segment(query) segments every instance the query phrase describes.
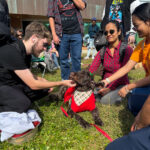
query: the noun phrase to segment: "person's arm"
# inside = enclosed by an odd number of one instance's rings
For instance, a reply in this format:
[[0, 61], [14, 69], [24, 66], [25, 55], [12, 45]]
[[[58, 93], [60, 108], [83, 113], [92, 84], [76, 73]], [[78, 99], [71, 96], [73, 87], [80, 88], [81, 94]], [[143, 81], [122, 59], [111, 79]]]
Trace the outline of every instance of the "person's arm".
[[49, 20], [50, 27], [52, 32], [53, 39], [55, 44], [59, 44], [60, 42], [60, 40], [56, 33], [55, 26], [54, 18], [52, 17], [50, 17]]
[[148, 76], [134, 83], [132, 83], [128, 85], [128, 89], [131, 90], [135, 88], [140, 87], [146, 86], [150, 84], [150, 76]]
[[131, 131], [133, 131], [146, 127], [150, 125], [150, 95], [145, 102], [141, 110], [136, 117], [134, 122], [132, 126], [131, 127]]
[[22, 70], [16, 70], [14, 71], [19, 78], [27, 85], [32, 89], [34, 90], [45, 89], [50, 88], [55, 86], [66, 85], [64, 86], [74, 87], [75, 85], [72, 80], [68, 80], [60, 81], [53, 82], [44, 80], [44, 81], [40, 79], [36, 78], [38, 79], [35, 79], [34, 76], [29, 69], [26, 69]]
[[74, 4], [78, 7], [78, 9], [82, 10], [86, 8], [86, 1], [84, 0], [73, 0]]
[[122, 97], [125, 97], [128, 93], [129, 91], [135, 88], [140, 87], [146, 86], [150, 84], [150, 76], [147, 77], [138, 81], [134, 83], [131, 83], [127, 85], [120, 89], [121, 90], [117, 93]]
[[56, 48], [52, 48], [50, 52], [53, 53], [55, 53], [57, 51]]
[[127, 65], [125, 65], [121, 68], [115, 73], [111, 76], [110, 77], [105, 79], [106, 80], [101, 81], [105, 83], [105, 87], [106, 86], [110, 83], [118, 79], [128, 73], [136, 64], [136, 62], [132, 60], [130, 60], [125, 64]]
[[55, 28], [55, 23], [54, 19], [55, 17], [54, 8], [55, 6], [54, 5], [55, 1], [53, 0], [48, 0], [48, 11], [47, 15], [49, 19], [49, 22], [52, 34], [53, 38], [55, 44], [59, 44], [60, 41], [59, 38], [56, 33]]
[[[123, 60], [121, 63], [121, 67], [125, 65], [129, 60], [133, 51], [133, 49], [129, 46], [127, 46], [125, 52]], [[124, 83], [122, 82], [124, 79], [124, 77], [120, 78], [112, 82], [108, 85], [108, 88], [112, 89], [110, 90], [114, 90], [121, 84], [119, 83]]]

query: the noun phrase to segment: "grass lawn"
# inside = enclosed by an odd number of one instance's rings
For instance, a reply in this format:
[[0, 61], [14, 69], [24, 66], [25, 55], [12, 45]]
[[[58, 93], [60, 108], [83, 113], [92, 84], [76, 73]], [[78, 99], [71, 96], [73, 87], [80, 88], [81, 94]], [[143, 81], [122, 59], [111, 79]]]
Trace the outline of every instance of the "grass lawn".
[[[47, 97], [38, 101], [37, 101], [33, 107], [37, 110], [39, 114], [42, 119], [42, 122], [39, 128], [39, 132], [36, 135], [34, 139], [20, 146], [15, 146], [6, 142], [0, 143], [0, 150], [102, 150], [106, 147], [110, 140], [107, 139], [101, 134], [93, 127], [87, 129], [83, 129], [78, 123], [75, 119], [66, 118], [62, 113], [60, 109], [62, 102], [59, 103], [47, 101]], [[108, 133], [112, 139], [115, 139], [122, 136], [126, 134], [130, 131], [130, 127], [134, 119], [130, 112], [127, 109], [127, 103], [125, 99], [119, 106], [114, 105], [110, 106], [110, 105], [105, 106], [97, 103], [97, 107], [99, 108], [100, 116], [104, 123], [104, 127], [101, 127], [104, 131]], [[130, 81], [132, 82], [141, 78], [144, 77], [144, 73], [143, 69], [138, 69], [136, 70], [132, 70], [129, 74]], [[57, 71], [55, 74], [46, 73], [45, 78], [52, 81], [56, 81], [60, 80], [60, 71]], [[84, 117], [86, 121], [93, 123], [91, 115], [89, 112], [80, 113], [80, 115]], [[93, 60], [82, 60], [82, 68], [88, 66], [84, 64], [89, 64]], [[96, 76], [96, 80], [100, 79]], [[54, 91], [58, 91], [57, 87]]]

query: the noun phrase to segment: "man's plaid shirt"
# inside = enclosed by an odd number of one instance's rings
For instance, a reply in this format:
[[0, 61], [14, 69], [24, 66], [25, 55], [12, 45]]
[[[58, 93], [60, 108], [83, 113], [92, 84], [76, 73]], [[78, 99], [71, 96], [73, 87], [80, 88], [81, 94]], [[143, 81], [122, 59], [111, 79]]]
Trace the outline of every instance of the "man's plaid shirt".
[[[127, 63], [133, 51], [131, 47], [127, 46], [126, 50], [125, 51], [124, 58], [122, 62], [119, 61], [120, 57], [119, 54], [119, 50], [121, 43], [121, 41], [115, 49], [114, 54], [112, 57], [110, 49], [107, 47], [106, 46], [106, 51], [105, 51], [103, 64], [104, 70], [104, 76], [103, 80], [104, 79], [109, 77], [123, 66]], [[124, 76], [108, 85], [108, 88], [112, 89], [110, 90], [114, 90], [120, 85], [125, 85], [129, 83], [128, 76], [129, 75], [126, 75]], [[89, 71], [92, 73], [97, 70], [101, 63], [100, 52], [100, 50], [95, 57], [90, 67]]]
[[[57, 0], [49, 0], [48, 3], [48, 11], [47, 15], [49, 18], [52, 17], [54, 18], [55, 26], [56, 33], [60, 38], [62, 35], [62, 28], [61, 19], [57, 3]], [[81, 31], [82, 35], [83, 33], [83, 22], [81, 14], [79, 9], [77, 7], [76, 12], [79, 23]], [[84, 2], [85, 2], [86, 5], [86, 0], [82, 0]]]

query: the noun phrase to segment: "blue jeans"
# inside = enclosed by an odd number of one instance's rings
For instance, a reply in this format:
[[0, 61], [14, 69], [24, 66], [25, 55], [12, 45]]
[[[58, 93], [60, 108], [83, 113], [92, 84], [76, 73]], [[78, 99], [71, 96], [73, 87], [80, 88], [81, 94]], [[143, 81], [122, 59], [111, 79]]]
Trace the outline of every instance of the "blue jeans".
[[[81, 58], [82, 42], [82, 38], [81, 34], [63, 34], [62, 39], [61, 37], [61, 41], [58, 51], [59, 49], [60, 60], [61, 76], [62, 80], [67, 80], [69, 78], [70, 72], [77, 72], [81, 70]], [[71, 66], [69, 62], [68, 63], [69, 55], [70, 52], [72, 64]]]
[[150, 86], [144, 86], [146, 87], [137, 88], [133, 89], [129, 95], [128, 100], [128, 107], [129, 109], [133, 114], [134, 115], [136, 116], [142, 107], [146, 100], [150, 94]]
[[57, 58], [56, 53], [52, 53], [52, 57], [55, 67], [59, 67], [58, 59]]
[[150, 150], [150, 137], [149, 139], [150, 133], [150, 126], [148, 126], [148, 127], [140, 129], [141, 130], [137, 130], [133, 132], [131, 132], [127, 135], [122, 137], [115, 140], [107, 146], [105, 150]]

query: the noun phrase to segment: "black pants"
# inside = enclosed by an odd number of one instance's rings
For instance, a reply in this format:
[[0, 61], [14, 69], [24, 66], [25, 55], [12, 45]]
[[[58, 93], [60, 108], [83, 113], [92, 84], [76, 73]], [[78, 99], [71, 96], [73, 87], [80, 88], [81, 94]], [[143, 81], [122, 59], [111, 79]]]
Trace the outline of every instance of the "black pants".
[[4, 86], [0, 86], [0, 112], [12, 111], [20, 113], [25, 112], [28, 110], [32, 102], [41, 98], [47, 95], [48, 95], [48, 90], [32, 90], [28, 87], [25, 85], [20, 85], [12, 86], [2, 85]]

